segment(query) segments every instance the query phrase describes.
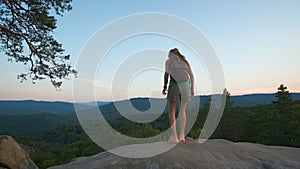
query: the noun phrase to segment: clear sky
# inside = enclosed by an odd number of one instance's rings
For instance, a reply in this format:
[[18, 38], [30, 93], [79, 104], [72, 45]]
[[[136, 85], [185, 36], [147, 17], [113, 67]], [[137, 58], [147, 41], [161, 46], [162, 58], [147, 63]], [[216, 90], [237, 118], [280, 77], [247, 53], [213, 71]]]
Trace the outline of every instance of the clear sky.
[[[277, 87], [282, 83], [286, 85], [291, 92], [300, 92], [300, 65], [300, 19], [300, 0], [254, 0], [248, 1], [232, 0], [224, 1], [220, 0], [204, 1], [197, 0], [184, 2], [177, 0], [151, 0], [127, 1], [123, 0], [97, 1], [85, 0], [87, 1], [74, 0], [72, 11], [65, 13], [63, 17], [58, 17], [57, 29], [55, 30], [54, 35], [72, 57], [71, 64], [75, 66], [81, 51], [92, 35], [102, 28], [118, 18], [137, 13], [148, 12], [160, 12], [180, 17], [197, 27], [210, 41], [216, 50], [224, 72], [226, 87], [232, 95], [255, 93], [270, 93], [275, 92]], [[131, 38], [114, 48], [107, 56], [105, 65], [101, 65], [102, 72], [98, 71], [95, 75], [95, 79], [87, 79], [96, 81], [95, 88], [97, 100], [111, 100], [111, 93], [107, 92], [111, 87], [109, 81], [114, 75], [116, 66], [129, 55], [142, 50], [153, 48], [167, 51], [174, 47], [178, 47], [191, 63], [199, 88], [196, 94], [206, 95], [211, 93], [210, 79], [204, 66], [193, 61], [193, 54], [179, 43], [167, 37], [152, 35], [145, 35]], [[65, 80], [61, 91], [56, 91], [48, 81], [38, 82], [34, 85], [29, 81], [21, 83], [16, 77], [20, 72], [24, 72], [28, 68], [18, 63], [7, 63], [7, 57], [2, 55], [0, 59], [0, 73], [1, 79], [0, 88], [0, 100], [23, 100], [27, 99], [59, 101], [72, 101], [72, 80]], [[163, 83], [163, 74], [162, 70], [139, 72], [129, 85], [129, 97], [141, 97], [145, 96], [162, 97], [160, 93]], [[90, 101], [94, 98], [86, 98], [82, 97], [82, 101]]]

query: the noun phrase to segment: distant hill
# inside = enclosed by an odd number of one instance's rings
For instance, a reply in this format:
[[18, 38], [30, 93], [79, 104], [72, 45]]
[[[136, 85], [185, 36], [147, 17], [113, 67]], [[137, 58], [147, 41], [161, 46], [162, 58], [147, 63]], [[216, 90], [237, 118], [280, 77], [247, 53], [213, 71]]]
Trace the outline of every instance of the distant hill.
[[[47, 113], [59, 115], [63, 114], [67, 114], [69, 113], [73, 114], [75, 111], [73, 103], [65, 102], [51, 102], [43, 101], [26, 100], [22, 101], [0, 101], [0, 115], [19, 115], [32, 114]], [[276, 99], [275, 94], [246, 94], [248, 95], [230, 96], [232, 102], [233, 102], [234, 106], [238, 106], [242, 107], [247, 106], [254, 106], [258, 104], [265, 105], [270, 104]], [[120, 101], [117, 103], [131, 103], [137, 110], [142, 111], [147, 111], [150, 107], [150, 102], [156, 102], [166, 103], [166, 99], [150, 98], [132, 98], [132, 99]], [[111, 102], [97, 102], [100, 107], [101, 111], [109, 113], [110, 112], [114, 112], [117, 110]], [[200, 98], [200, 106], [202, 107], [207, 100], [211, 98], [210, 94], [203, 96], [195, 96]], [[94, 103], [90, 102], [88, 103], [82, 103], [83, 106], [80, 106], [84, 109], [89, 109]], [[292, 93], [293, 100], [300, 100], [300, 93]]]
[[[118, 110], [118, 105], [122, 112], [123, 113], [127, 113], [125, 114], [133, 113], [133, 111], [144, 113], [148, 114], [151, 113], [155, 114], [163, 112], [167, 112], [167, 104], [166, 99], [152, 98], [134, 98], [127, 100], [119, 101], [112, 103], [100, 106], [100, 110], [104, 117], [108, 120], [116, 119], [121, 117], [121, 116]], [[162, 106], [165, 106], [165, 109], [161, 110]], [[125, 107], [126, 109], [122, 108]], [[153, 105], [150, 104], [152, 103]], [[151, 107], [151, 112], [150, 110]]]
[[[0, 101], [0, 134], [11, 133], [37, 133], [50, 130], [55, 128], [72, 124], [78, 124], [77, 116], [72, 103], [62, 102], [45, 102], [28, 100], [26, 101]], [[231, 101], [233, 101], [234, 105], [242, 107], [247, 106], [254, 106], [258, 104], [265, 105], [270, 104], [276, 99], [275, 94], [248, 94], [250, 95], [231, 96]], [[162, 112], [161, 110], [154, 110], [149, 113], [150, 103], [160, 103], [167, 104], [166, 99], [148, 98], [135, 98], [127, 100], [119, 101], [114, 103], [124, 104], [126, 105], [131, 104], [133, 108], [142, 112], [148, 115], [152, 113], [155, 115]], [[117, 108], [116, 109], [116, 104], [106, 102], [99, 107], [103, 115], [108, 121], [122, 117]], [[83, 106], [88, 117], [88, 112], [94, 112], [94, 110], [99, 108], [97, 107], [92, 107], [90, 102]], [[206, 101], [212, 97], [210, 96], [195, 96], [200, 98], [201, 107]], [[298, 100], [300, 103], [300, 93], [292, 93], [293, 100]], [[125, 110], [125, 113], [132, 113], [131, 109]], [[166, 105], [164, 112], [167, 112], [167, 107]], [[162, 106], [154, 106], [154, 108], [158, 108]]]
[[[99, 107], [104, 117], [108, 120], [120, 118], [122, 116], [118, 113], [118, 109], [116, 108], [116, 104], [125, 104], [130, 105], [130, 104], [137, 110], [141, 112], [145, 112], [145, 111], [149, 110], [151, 101], [152, 102], [156, 103], [160, 102], [162, 104], [166, 104], [165, 106], [166, 106], [164, 111], [167, 112], [168, 110], [167, 104], [166, 99], [148, 98], [132, 98], [134, 99], [125, 100], [112, 103], [104, 105]], [[248, 94], [250, 95], [231, 96], [230, 98], [233, 103], [234, 106], [247, 107], [258, 105], [258, 104], [263, 105], [271, 104], [276, 98], [275, 94]], [[197, 96], [195, 97], [200, 97], [200, 107], [203, 107], [204, 105], [211, 97], [212, 96], [208, 95], [206, 96]], [[300, 100], [300, 93], [292, 93], [292, 96], [293, 100]], [[156, 111], [159, 113], [162, 111]], [[130, 113], [130, 109], [129, 112], [127, 113]], [[154, 109], [155, 111], [155, 106]]]
[[[33, 114], [42, 113], [61, 114], [70, 113], [75, 111], [73, 103], [67, 102], [56, 102], [42, 101], [28, 100], [25, 100], [21, 101], [0, 101], [0, 115], [16, 115]], [[90, 102], [88, 103], [82, 103], [88, 110], [89, 106], [93, 103]], [[97, 102], [99, 106], [104, 105], [109, 103], [111, 102]]]
[[[265, 105], [270, 104], [277, 99], [275, 94], [246, 94], [248, 95], [232, 96], [231, 95], [231, 100], [234, 104], [234, 106], [238, 106], [242, 107], [247, 106], [254, 106], [258, 104]], [[300, 100], [300, 93], [291, 93], [293, 101], [294, 100]]]
[[23, 101], [0, 101], [0, 115], [11, 115], [30, 114], [44, 113], [59, 114], [66, 113], [74, 111], [74, 107], [72, 103], [62, 102], [53, 102], [39, 101], [29, 100], [25, 100]]
[[38, 114], [34, 114], [12, 115], [0, 115], [0, 134], [7, 134], [5, 133], [14, 134], [23, 134], [38, 133], [50, 130], [58, 127], [65, 126], [65, 125], [78, 123], [76, 117], [74, 116], [66, 116], [47, 113], [39, 113]]
[[[276, 95], [273, 93], [269, 94], [254, 94], [238, 95], [230, 96], [231, 101], [232, 101], [234, 106], [246, 107], [250, 106], [254, 106], [258, 104], [264, 105], [271, 104], [273, 100], [274, 102], [276, 99]], [[209, 95], [205, 96], [200, 96], [200, 105], [203, 106], [206, 101], [212, 97]], [[300, 100], [300, 93], [291, 93], [293, 101], [294, 100]]]

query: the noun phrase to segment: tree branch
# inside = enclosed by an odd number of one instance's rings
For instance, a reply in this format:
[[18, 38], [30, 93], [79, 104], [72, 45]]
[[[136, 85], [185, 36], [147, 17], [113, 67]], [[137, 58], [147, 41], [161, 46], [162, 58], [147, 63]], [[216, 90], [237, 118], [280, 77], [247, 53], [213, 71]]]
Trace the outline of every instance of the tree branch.
[[[39, 62], [43, 67], [47, 67], [43, 62], [42, 60], [42, 56], [40, 54], [36, 49], [32, 43], [30, 42], [26, 36], [26, 35], [19, 33], [14, 32], [7, 28], [1, 25], [0, 24], [0, 29], [7, 34], [11, 34], [17, 36], [22, 37], [25, 41], [29, 47], [31, 52], [38, 56], [39, 60]], [[32, 56], [30, 56], [30, 61], [32, 65], [32, 69], [34, 65], [33, 62]]]
[[[55, 40], [51, 34], [56, 27], [56, 17], [49, 15], [49, 10], [55, 10], [56, 14], [62, 16], [62, 12], [71, 10], [71, 6], [70, 4], [72, 0], [53, 0], [45, 1], [11, 0], [2, 0], [1, 9], [1, 14], [0, 29], [2, 44], [0, 50], [11, 57], [11, 62], [13, 57], [16, 62], [22, 62], [31, 64], [30, 72], [23, 73], [18, 76], [22, 81], [27, 79], [27, 77], [32, 78], [33, 81], [42, 79], [49, 78], [56, 89], [62, 84], [60, 79], [65, 78], [70, 74], [74, 74], [76, 78], [77, 71], [71, 68], [72, 67], [64, 62], [69, 60], [69, 55], [64, 54], [65, 50], [61, 47], [62, 45]], [[23, 53], [25, 45], [28, 49], [28, 55]]]

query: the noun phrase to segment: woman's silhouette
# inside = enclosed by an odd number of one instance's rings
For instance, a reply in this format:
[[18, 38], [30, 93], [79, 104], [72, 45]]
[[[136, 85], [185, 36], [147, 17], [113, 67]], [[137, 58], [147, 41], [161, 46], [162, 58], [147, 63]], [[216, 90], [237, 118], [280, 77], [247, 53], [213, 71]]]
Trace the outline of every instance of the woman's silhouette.
[[[165, 95], [167, 94], [169, 113], [169, 121], [171, 126], [172, 134], [169, 139], [168, 142], [174, 143], [178, 143], [179, 141], [183, 142], [185, 141], [185, 133], [184, 133], [186, 122], [186, 108], [191, 98], [194, 94], [194, 77], [190, 65], [183, 55], [179, 51], [177, 48], [174, 48], [169, 51], [168, 59], [165, 63], [164, 84], [162, 94]], [[179, 140], [178, 139], [176, 129], [176, 120], [175, 116], [176, 110], [176, 100], [180, 99], [179, 111], [180, 123], [180, 131]], [[167, 85], [168, 81], [169, 81], [168, 90], [167, 89]], [[170, 76], [170, 82], [169, 78]]]

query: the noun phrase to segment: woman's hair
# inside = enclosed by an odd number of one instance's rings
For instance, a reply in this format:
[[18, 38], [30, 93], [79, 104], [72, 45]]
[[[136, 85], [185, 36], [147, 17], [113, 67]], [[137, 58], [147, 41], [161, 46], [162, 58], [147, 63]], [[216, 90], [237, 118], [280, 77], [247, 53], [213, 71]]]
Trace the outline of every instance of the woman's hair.
[[190, 66], [190, 65], [186, 59], [186, 57], [180, 53], [178, 49], [176, 48], [174, 48], [169, 51], [169, 52], [177, 56], [186, 63], [189, 68]]

